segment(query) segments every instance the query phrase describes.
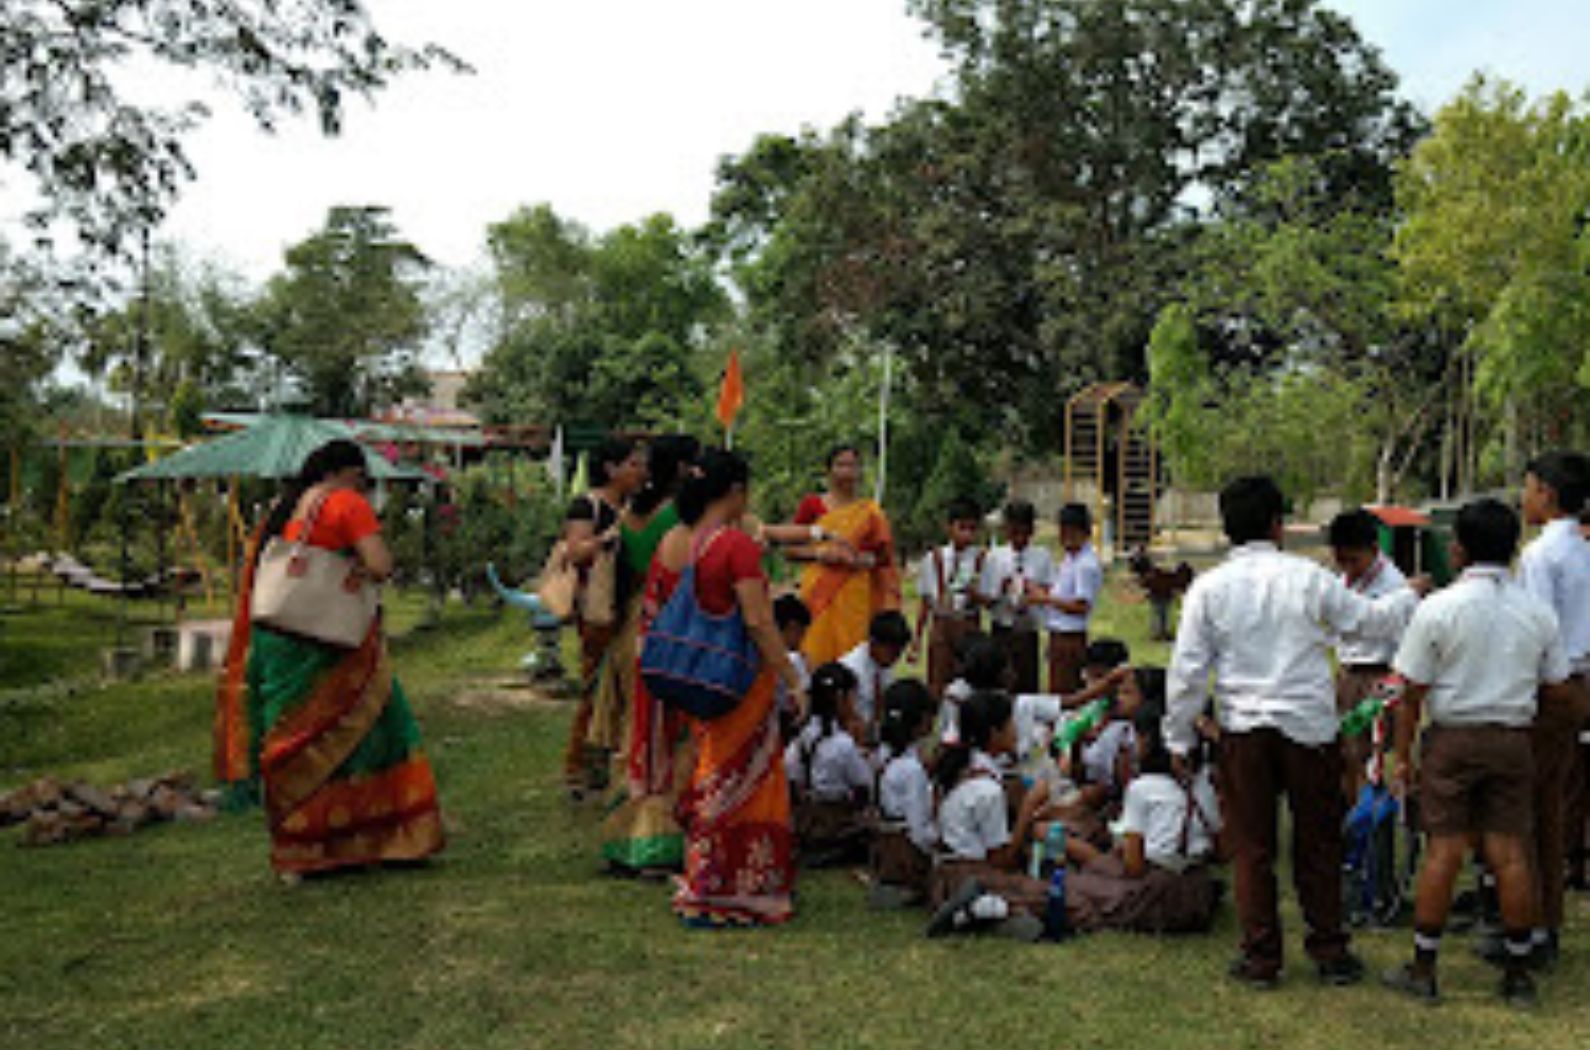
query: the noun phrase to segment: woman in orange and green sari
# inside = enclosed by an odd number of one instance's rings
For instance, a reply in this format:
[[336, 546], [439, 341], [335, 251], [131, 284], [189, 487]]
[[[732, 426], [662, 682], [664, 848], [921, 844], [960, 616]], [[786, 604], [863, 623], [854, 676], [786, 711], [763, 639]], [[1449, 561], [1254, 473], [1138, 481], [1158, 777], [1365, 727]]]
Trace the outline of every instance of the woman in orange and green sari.
[[684, 872], [673, 900], [674, 911], [689, 927], [706, 928], [781, 924], [792, 917], [795, 874], [789, 786], [785, 772], [775, 687], [782, 679], [798, 709], [804, 707], [801, 679], [774, 623], [768, 581], [762, 569], [762, 547], [737, 526], [746, 511], [749, 470], [744, 459], [732, 452], [711, 449], [700, 460], [700, 473], [686, 482], [677, 501], [684, 526], [666, 536], [653, 563], [651, 585], [655, 597], [665, 602], [693, 563], [697, 601], [708, 616], [740, 616], [761, 657], [760, 673], [732, 711], [718, 718], [692, 723], [698, 753], [688, 787], [679, 801], [679, 815], [685, 834]]
[[809, 562], [800, 579], [800, 595], [814, 617], [802, 649], [810, 668], [838, 660], [867, 639], [870, 622], [878, 612], [900, 608], [900, 579], [889, 520], [878, 503], [858, 495], [862, 472], [861, 454], [855, 446], [843, 445], [830, 452], [827, 461], [827, 493], [805, 497], [796, 512], [795, 524], [811, 527], [813, 545], [792, 556]]
[[251, 544], [218, 698], [216, 721], [216, 773], [236, 798], [261, 788], [271, 839], [271, 864], [285, 880], [342, 868], [422, 860], [443, 849], [444, 839], [432, 767], [421, 749], [419, 728], [390, 664], [378, 614], [359, 648], [350, 650], [251, 624], [249, 613], [259, 550], [270, 537], [299, 540], [312, 509], [317, 508], [306, 540], [312, 546], [350, 553], [369, 580], [379, 582], [392, 573], [392, 558], [380, 534], [380, 524], [363, 491], [367, 484], [365, 453], [356, 443], [338, 440], [315, 450], [285, 491]]

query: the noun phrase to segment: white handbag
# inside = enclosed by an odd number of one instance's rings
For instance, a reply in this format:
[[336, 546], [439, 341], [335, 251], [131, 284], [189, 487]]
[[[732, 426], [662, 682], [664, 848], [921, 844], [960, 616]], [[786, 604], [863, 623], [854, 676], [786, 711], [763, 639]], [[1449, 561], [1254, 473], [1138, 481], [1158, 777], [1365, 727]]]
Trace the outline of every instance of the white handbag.
[[379, 591], [360, 571], [357, 560], [341, 553], [310, 545], [308, 541], [325, 499], [324, 495], [309, 508], [296, 542], [277, 536], [270, 537], [262, 551], [256, 571], [250, 609], [253, 624], [342, 648], [356, 649], [364, 642], [379, 609]]

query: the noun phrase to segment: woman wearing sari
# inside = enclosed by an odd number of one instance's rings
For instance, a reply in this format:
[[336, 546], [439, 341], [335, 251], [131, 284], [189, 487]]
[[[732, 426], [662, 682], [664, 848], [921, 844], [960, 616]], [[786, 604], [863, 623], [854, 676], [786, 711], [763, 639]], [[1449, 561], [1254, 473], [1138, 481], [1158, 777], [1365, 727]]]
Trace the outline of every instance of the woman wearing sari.
[[617, 804], [603, 823], [602, 856], [612, 874], [647, 874], [679, 870], [683, 860], [683, 835], [674, 816], [678, 790], [689, 773], [690, 749], [678, 746], [689, 736], [681, 719], [652, 698], [637, 674], [640, 634], [661, 607], [648, 578], [654, 555], [666, 535], [680, 524], [674, 495], [700, 452], [699, 441], [685, 434], [656, 438], [649, 447], [648, 481], [620, 521], [619, 587], [622, 604], [619, 632], [607, 650], [592, 723], [592, 745], [623, 748]]
[[217, 707], [217, 774], [234, 790], [261, 785], [271, 839], [271, 864], [285, 881], [340, 868], [422, 860], [443, 849], [444, 839], [432, 767], [421, 749], [419, 728], [389, 662], [378, 613], [360, 646], [351, 651], [250, 623], [254, 577], [261, 548], [273, 536], [348, 553], [371, 583], [390, 576], [393, 562], [372, 507], [363, 494], [367, 482], [365, 452], [356, 443], [337, 440], [311, 453], [296, 479], [289, 483], [250, 547]]
[[697, 598], [707, 614], [742, 617], [762, 659], [761, 671], [737, 706], [722, 717], [692, 724], [698, 754], [694, 769], [678, 808], [686, 839], [685, 868], [672, 905], [687, 926], [712, 927], [780, 924], [791, 918], [794, 875], [790, 802], [774, 690], [781, 677], [797, 703], [802, 703], [800, 678], [774, 624], [768, 582], [761, 567], [762, 549], [737, 525], [746, 510], [749, 469], [744, 459], [731, 452], [711, 450], [702, 457], [699, 472], [685, 483], [677, 500], [683, 525], [666, 536], [653, 563], [651, 589], [665, 603], [686, 567], [694, 563]]
[[810, 667], [838, 660], [867, 639], [870, 622], [876, 613], [900, 607], [900, 581], [889, 520], [878, 503], [858, 496], [862, 457], [854, 446], [840, 446], [830, 453], [827, 461], [828, 493], [805, 497], [796, 512], [795, 524], [810, 527], [813, 546], [794, 556], [809, 563], [801, 575], [800, 594], [814, 618], [802, 648]]
[[[571, 799], [579, 800], [606, 784], [608, 759], [620, 742], [612, 732], [612, 718], [605, 725], [595, 722], [604, 656], [620, 629], [616, 563], [619, 559], [620, 520], [630, 499], [647, 481], [646, 449], [636, 440], [613, 438], [603, 443], [593, 458], [591, 491], [573, 500], [566, 515], [562, 536], [570, 562], [580, 570], [581, 582], [574, 623], [580, 640], [581, 695], [570, 729], [563, 761], [564, 786]], [[603, 580], [613, 583], [610, 589], [602, 587]]]

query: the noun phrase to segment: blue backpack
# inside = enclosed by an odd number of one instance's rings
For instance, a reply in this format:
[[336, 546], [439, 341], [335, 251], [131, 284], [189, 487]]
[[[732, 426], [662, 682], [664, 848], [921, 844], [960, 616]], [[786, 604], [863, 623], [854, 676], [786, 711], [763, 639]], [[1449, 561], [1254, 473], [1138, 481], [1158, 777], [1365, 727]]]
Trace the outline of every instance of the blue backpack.
[[713, 720], [732, 712], [755, 682], [761, 660], [739, 611], [720, 616], [702, 608], [696, 594], [696, 560], [694, 556], [682, 575], [678, 585], [644, 636], [639, 663], [640, 675], [652, 697], [699, 720]]

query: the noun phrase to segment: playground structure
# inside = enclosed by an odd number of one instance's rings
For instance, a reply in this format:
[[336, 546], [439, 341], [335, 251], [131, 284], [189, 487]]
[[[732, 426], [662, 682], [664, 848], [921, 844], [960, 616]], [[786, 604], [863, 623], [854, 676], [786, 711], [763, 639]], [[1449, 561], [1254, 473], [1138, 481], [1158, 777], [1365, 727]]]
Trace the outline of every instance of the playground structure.
[[1089, 504], [1102, 541], [1101, 548], [1117, 553], [1150, 547], [1157, 534], [1156, 518], [1159, 493], [1159, 454], [1151, 434], [1136, 414], [1146, 398], [1141, 388], [1127, 382], [1093, 384], [1067, 400], [1064, 421], [1064, 500]]

